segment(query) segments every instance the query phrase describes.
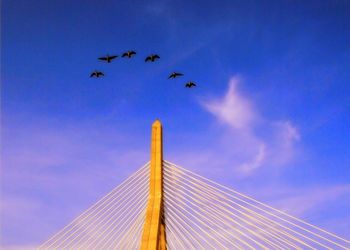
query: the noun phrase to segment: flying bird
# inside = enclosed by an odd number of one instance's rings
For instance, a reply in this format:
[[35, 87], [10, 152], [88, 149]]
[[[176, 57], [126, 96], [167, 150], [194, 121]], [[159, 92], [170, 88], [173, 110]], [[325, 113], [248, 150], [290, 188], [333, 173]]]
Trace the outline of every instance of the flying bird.
[[186, 83], [185, 87], [187, 88], [191, 88], [197, 86], [194, 82], [190, 81], [191, 82]]
[[126, 57], [130, 58], [137, 53], [134, 51], [128, 51], [124, 53], [123, 53], [122, 57]]
[[105, 62], [109, 63], [114, 59], [118, 57], [117, 55], [112, 56], [106, 55], [108, 56], [97, 58], [100, 60], [107, 61]]
[[168, 79], [173, 78], [175, 78], [179, 76], [183, 76], [183, 74], [182, 73], [174, 72], [168, 77]]
[[151, 55], [147, 57], [146, 56], [145, 62], [149, 61], [153, 62], [157, 59], [160, 59], [159, 55], [155, 54], [153, 54]]
[[100, 71], [95, 70], [95, 71], [90, 74], [90, 77], [94, 77], [98, 78], [102, 76], [105, 76], [103, 75], [105, 74]]

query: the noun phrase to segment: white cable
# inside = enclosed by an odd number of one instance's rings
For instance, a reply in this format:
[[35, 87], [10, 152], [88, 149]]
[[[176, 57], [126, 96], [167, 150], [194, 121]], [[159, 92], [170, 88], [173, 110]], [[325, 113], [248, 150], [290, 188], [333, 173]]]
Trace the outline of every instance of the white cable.
[[[46, 249], [50, 249], [57, 241], [59, 239], [63, 237], [78, 224], [79, 224], [78, 220], [83, 220], [90, 215], [93, 211], [97, 209], [101, 206], [113, 196], [115, 192], [124, 186], [129, 182], [136, 176], [148, 169], [149, 163], [150, 162], [148, 162], [120, 184], [102, 198], [99, 200], [84, 212], [77, 217], [71, 222], [54, 235], [41, 245], [38, 248], [38, 250], [42, 249], [40, 248]], [[74, 226], [69, 230], [65, 231], [67, 228]], [[49, 245], [45, 247], [48, 243]], [[58, 238], [55, 240], [53, 239]]]
[[[217, 208], [219, 205], [217, 203], [221, 203], [226, 206], [230, 206], [230, 208], [235, 210], [236, 211], [237, 211], [245, 216], [249, 216], [251, 220], [252, 219], [256, 219], [236, 209], [228, 204], [225, 204], [220, 201], [220, 199], [218, 199], [221, 195], [217, 193], [209, 194], [206, 192], [205, 192], [207, 188], [205, 186], [201, 186], [197, 187], [194, 185], [195, 186], [190, 186], [185, 182], [181, 182], [181, 184], [186, 185], [187, 188], [186, 189], [187, 192], [191, 192], [194, 195], [199, 195], [190, 191], [191, 189], [195, 190], [200, 193], [199, 197], [203, 197], [203, 198], [207, 197], [204, 195], [209, 195], [209, 197], [214, 199], [215, 201], [216, 202], [211, 204]], [[221, 206], [220, 205], [221, 208], [222, 209], [234, 216], [239, 216], [234, 214], [226, 208]], [[291, 245], [296, 248], [299, 248], [292, 244], [288, 241], [285, 240], [285, 243]], [[165, 176], [167, 176], [167, 170], [163, 173], [165, 173]], [[184, 178], [185, 176], [180, 175], [180, 178]], [[242, 220], [244, 220], [239, 217], [237, 217], [238, 219]], [[210, 202], [210, 199], [207, 198], [207, 201]], [[269, 232], [265, 232], [267, 233], [270, 235], [272, 234]], [[254, 223], [253, 226], [257, 227], [260, 230]], [[177, 188], [176, 190], [182, 191]], [[274, 236], [277, 237], [279, 240], [279, 236]], [[175, 184], [173, 185], [177, 185], [179, 184]], [[270, 239], [272, 238], [270, 237], [269, 237]], [[313, 248], [310, 246], [309, 246], [309, 247]]]
[[[201, 210], [201, 212], [205, 213], [207, 215], [204, 217], [214, 219], [213, 224], [213, 225], [217, 225], [218, 222], [219, 222], [227, 226], [236, 231], [237, 231], [237, 229], [233, 227], [225, 221], [221, 219], [217, 216], [217, 214], [222, 215], [224, 214], [220, 213], [219, 214], [220, 210], [210, 209], [212, 213], [201, 208], [196, 204], [191, 201], [187, 201], [196, 207]], [[233, 220], [229, 216], [225, 215], [225, 219], [227, 219], [236, 224], [237, 224], [242, 227], [259, 237], [256, 233], [247, 228], [241, 224]], [[235, 235], [229, 232], [225, 229], [222, 226], [222, 230], [223, 230], [228, 234], [238, 239]], [[184, 196], [191, 197], [187, 193], [183, 192], [179, 189], [175, 189], [177, 190], [182, 193], [183, 193]], [[261, 246], [261, 247], [265, 247], [256, 242], [251, 238], [248, 236], [244, 234], [242, 235], [244, 235], [254, 242]], [[197, 202], [201, 202], [202, 205], [206, 205], [206, 204], [192, 197], [192, 199], [196, 201]], [[275, 245], [264, 238], [261, 239], [268, 241], [267, 242], [270, 244]], [[192, 191], [187, 190], [187, 192], [190, 192], [195, 195]], [[178, 185], [180, 184], [175, 184], [174, 182], [174, 185]], [[215, 221], [216, 220], [217, 220], [219, 221]]]
[[[137, 193], [142, 191], [142, 184], [136, 184], [134, 187], [133, 185], [131, 191], [129, 186], [125, 191], [128, 190], [126, 194], [125, 192], [121, 198], [124, 203], [119, 204], [116, 209], [115, 206], [115, 202], [113, 203], [111, 203], [111, 207], [105, 210], [100, 214], [98, 216], [96, 215], [90, 218], [90, 224], [88, 225], [84, 228], [82, 228], [82, 231], [72, 239], [70, 241], [67, 246], [67, 247], [75, 240], [84, 232], [86, 232], [93, 224], [91, 223], [93, 223], [93, 219], [95, 219], [94, 221], [98, 221], [98, 224], [94, 224], [93, 229], [95, 229], [97, 225], [101, 224], [104, 220], [105, 219], [100, 219], [108, 212], [113, 208], [113, 211], [118, 208], [122, 205], [125, 206], [125, 200], [123, 200], [122, 198], [132, 196], [130, 195], [134, 194], [136, 191]], [[76, 243], [73, 244], [76, 245], [82, 241], [88, 235], [85, 235]], [[66, 241], [68, 240], [66, 239], [65, 241], [61, 242], [60, 246], [61, 245]], [[126, 201], [128, 201], [127, 204], [129, 204], [129, 200]], [[71, 238], [74, 235], [70, 235]], [[112, 200], [112, 201], [113, 202], [115, 199]], [[97, 218], [95, 218], [96, 216], [97, 216]], [[86, 243], [85, 241], [84, 245]]]
[[[338, 239], [346, 243], [350, 243], [350, 241], [347, 240], [329, 232], [320, 228], [288, 214], [284, 212], [274, 208], [268, 205], [256, 200], [252, 198], [220, 184], [210, 180], [206, 178], [196, 174], [186, 169], [176, 165], [167, 161], [164, 161], [164, 162], [174, 166], [177, 168], [190, 173], [218, 186], [224, 189], [232, 192], [239, 195], [240, 196], [255, 202], [256, 203], [267, 208], [272, 210], [297, 221], [313, 228]], [[296, 224], [292, 222], [282, 218], [265, 210], [265, 212], [295, 226], [326, 241], [344, 249], [348, 249], [348, 247], [344, 246], [322, 236], [317, 233], [311, 231]], [[260, 210], [264, 210], [265, 209], [259, 208]], [[251, 204], [249, 205], [253, 206], [255, 205]]]
[[[299, 228], [310, 233], [310, 231], [284, 219], [277, 216], [267, 211], [257, 207], [243, 200], [241, 200], [242, 202], [247, 203], [251, 206], [258, 208], [259, 210], [263, 210], [263, 211], [284, 221], [298, 227]], [[332, 249], [331, 248], [309, 237], [289, 228], [287, 228], [300, 236], [301, 236], [315, 243], [328, 249]], [[345, 247], [336, 243], [317, 234], [313, 233], [311, 234], [315, 235], [319, 236], [318, 237], [334, 244], [343, 248]], [[209, 186], [212, 188], [226, 194], [230, 196], [233, 196], [225, 192], [212, 186]], [[174, 169], [175, 171], [179, 171], [184, 172], [178, 169]], [[193, 175], [198, 176], [197, 174], [192, 173]], [[240, 201], [240, 199], [236, 197], [231, 197], [237, 199], [239, 199]], [[201, 177], [202, 179], [206, 179], [207, 178]], [[186, 170], [184, 171], [191, 172], [187, 170]], [[202, 181], [197, 180], [197, 181], [202, 182]], [[216, 185], [220, 185], [220, 186], [222, 185], [218, 184]]]
[[[105, 217], [103, 218], [108, 218], [110, 214], [116, 213], [114, 212], [117, 211], [126, 211], [129, 204], [135, 202], [132, 197], [139, 195], [145, 192], [145, 188], [147, 188], [146, 183], [140, 182], [130, 190], [129, 190], [127, 194], [126, 192], [120, 200], [121, 202], [118, 203], [114, 202], [112, 206], [108, 209], [103, 212], [96, 220], [98, 220], [98, 224], [97, 224], [89, 231], [96, 231], [91, 236], [79, 249], [86, 244], [90, 244], [87, 247], [87, 248], [96, 241], [94, 240], [90, 243], [88, 243], [90, 239], [93, 239], [93, 237], [97, 232], [98, 234], [96, 238], [98, 238], [106, 231], [107, 231], [111, 224], [103, 231], [96, 230], [97, 225], [99, 228], [104, 227], [100, 225], [102, 223], [106, 224], [110, 222], [113, 218], [113, 217], [109, 218], [105, 223], [104, 220], [106, 219], [99, 219], [103, 216]], [[85, 231], [86, 231], [91, 225], [87, 227], [86, 226]], [[122, 215], [119, 215], [118, 219]], [[118, 204], [117, 206], [115, 205]]]

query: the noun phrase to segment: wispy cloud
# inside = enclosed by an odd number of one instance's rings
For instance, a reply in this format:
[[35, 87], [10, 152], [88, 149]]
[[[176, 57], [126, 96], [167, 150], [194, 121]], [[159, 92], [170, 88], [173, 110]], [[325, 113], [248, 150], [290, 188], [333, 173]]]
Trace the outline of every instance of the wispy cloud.
[[225, 95], [221, 98], [210, 100], [202, 103], [205, 108], [210, 112], [216, 116], [221, 122], [228, 124], [235, 129], [247, 129], [251, 127], [253, 122], [256, 120], [256, 115], [251, 103], [248, 99], [240, 95], [237, 90], [237, 86], [241, 80], [238, 76], [230, 78], [228, 89]]
[[343, 237], [348, 238], [350, 227], [349, 223], [343, 223], [348, 221], [348, 212], [350, 208], [350, 185], [346, 183], [320, 184], [320, 183], [301, 186], [297, 185], [293, 186], [285, 183], [274, 183], [272, 182], [258, 188], [255, 186], [248, 186], [244, 193], [250, 195], [254, 198], [262, 202], [288, 214], [303, 220], [307, 222]]
[[7, 245], [1, 246], [4, 248], [2, 249], [11, 250], [33, 250], [37, 249], [37, 246], [35, 245], [27, 245], [23, 244], [25, 245]]
[[[273, 202], [274, 206], [282, 210], [292, 214], [298, 217], [306, 215], [316, 210], [320, 210], [327, 206], [332, 207], [331, 203], [337, 200], [337, 204], [342, 204], [341, 199], [345, 197], [350, 198], [350, 184], [335, 184], [337, 185], [318, 186], [314, 187], [300, 188], [287, 188], [278, 191], [279, 197]], [[348, 208], [349, 204], [345, 201], [348, 199], [343, 199]], [[269, 192], [270, 194], [274, 194], [274, 192]]]
[[262, 163], [266, 156], [266, 148], [265, 144], [261, 144], [258, 149], [258, 151], [256, 155], [251, 161], [247, 162], [244, 163], [240, 165], [240, 170], [244, 173], [250, 173], [256, 169], [256, 168], [260, 167]]
[[241, 77], [235, 76], [230, 79], [226, 93], [221, 97], [201, 100], [201, 105], [209, 112], [214, 115], [221, 124], [228, 126], [229, 131], [223, 129], [225, 140], [225, 144], [230, 150], [223, 151], [228, 154], [234, 154], [238, 152], [246, 157], [239, 157], [242, 159], [231, 163], [230, 160], [233, 157], [227, 156], [228, 160], [227, 165], [235, 165], [235, 170], [239, 172], [242, 176], [250, 175], [263, 166], [282, 166], [290, 162], [293, 158], [295, 150], [295, 143], [300, 140], [301, 136], [298, 130], [290, 120], [272, 120], [264, 117], [251, 99], [239, 92], [238, 88], [242, 81]]

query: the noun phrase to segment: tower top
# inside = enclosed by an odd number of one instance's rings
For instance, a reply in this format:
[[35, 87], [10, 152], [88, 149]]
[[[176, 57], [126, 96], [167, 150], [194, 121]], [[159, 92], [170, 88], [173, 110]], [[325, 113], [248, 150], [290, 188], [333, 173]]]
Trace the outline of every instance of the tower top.
[[156, 126], [160, 126], [161, 128], [162, 125], [160, 120], [158, 119], [157, 119], [153, 122], [152, 127]]

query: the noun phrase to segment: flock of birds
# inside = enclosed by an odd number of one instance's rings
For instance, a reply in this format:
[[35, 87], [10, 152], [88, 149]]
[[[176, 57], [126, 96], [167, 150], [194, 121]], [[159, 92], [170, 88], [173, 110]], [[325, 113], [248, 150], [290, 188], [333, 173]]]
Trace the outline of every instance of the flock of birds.
[[[115, 55], [111, 56], [107, 54], [106, 56], [98, 58], [99, 60], [104, 61], [108, 63], [110, 63], [119, 56]], [[160, 56], [156, 54], [151, 54], [145, 58], [145, 62], [155, 62], [155, 61], [160, 59]], [[104, 73], [100, 71], [96, 70], [90, 74], [90, 77], [94, 77], [96, 78], [103, 77], [104, 75]], [[123, 57], [130, 58], [137, 54], [135, 53], [137, 52], [131, 50], [124, 53], [123, 53], [121, 57], [125, 58]], [[183, 76], [184, 74], [178, 72], [174, 72], [169, 75], [168, 79], [175, 79], [175, 78]], [[185, 84], [186, 89], [187, 88], [191, 88], [197, 86], [194, 82], [190, 81]]]

